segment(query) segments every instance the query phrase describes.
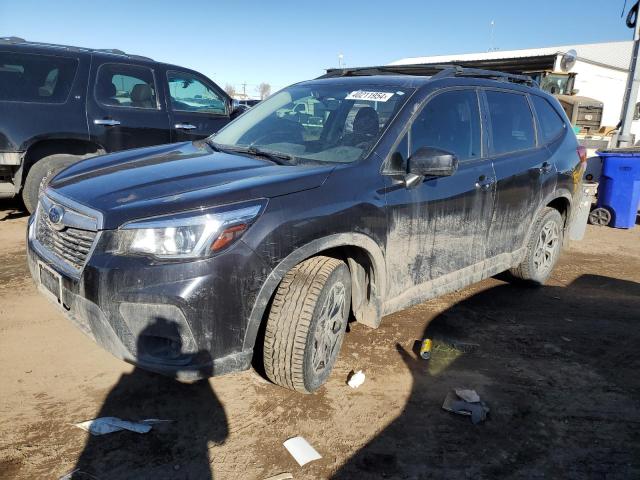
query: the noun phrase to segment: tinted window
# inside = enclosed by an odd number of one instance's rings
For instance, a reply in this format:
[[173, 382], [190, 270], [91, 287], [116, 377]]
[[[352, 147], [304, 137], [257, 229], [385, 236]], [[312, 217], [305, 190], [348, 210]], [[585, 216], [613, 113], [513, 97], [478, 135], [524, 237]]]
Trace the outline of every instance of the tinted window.
[[226, 103], [222, 96], [194, 76], [186, 72], [180, 72], [173, 71], [168, 72], [169, 92], [172, 109], [178, 111], [199, 112], [203, 113], [226, 114]]
[[154, 109], [158, 108], [153, 72], [149, 68], [119, 64], [105, 64], [100, 67], [98, 74], [95, 90], [97, 100], [104, 105], [137, 108]]
[[527, 149], [535, 146], [535, 134], [532, 113], [527, 99], [524, 95], [513, 93], [486, 91], [491, 122], [493, 144], [495, 153], [499, 154]]
[[40, 55], [4, 53], [0, 52], [0, 100], [26, 102], [53, 103], [64, 103], [68, 97], [75, 75], [78, 63], [77, 59]]
[[555, 110], [546, 99], [531, 94], [532, 101], [537, 114], [540, 126], [540, 136], [544, 143], [546, 143], [558, 137], [564, 129], [564, 122]]
[[265, 150], [294, 156], [301, 161], [307, 160], [345, 163], [356, 161], [366, 156], [392, 119], [406, 101], [412, 91], [402, 87], [362, 84], [357, 84], [355, 80], [343, 83], [307, 82], [286, 88], [262, 101], [222, 129], [212, 137], [212, 141], [222, 146], [255, 147]]
[[481, 137], [479, 109], [477, 95], [474, 90], [459, 90], [440, 94], [428, 102], [412, 125], [410, 134], [411, 150], [411, 155], [418, 149], [425, 146], [439, 148], [455, 154], [461, 160], [481, 157]]

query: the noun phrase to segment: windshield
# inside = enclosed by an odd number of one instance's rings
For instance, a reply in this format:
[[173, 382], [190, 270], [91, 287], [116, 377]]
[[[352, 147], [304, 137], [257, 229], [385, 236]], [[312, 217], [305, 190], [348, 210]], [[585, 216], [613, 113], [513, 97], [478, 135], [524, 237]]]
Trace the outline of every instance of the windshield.
[[346, 163], [355, 161], [366, 156], [388, 124], [410, 95], [411, 89], [383, 86], [362, 86], [331, 84], [307, 84], [292, 86], [281, 91], [257, 105], [210, 138], [211, 142], [221, 147], [245, 148], [289, 156], [296, 159]]

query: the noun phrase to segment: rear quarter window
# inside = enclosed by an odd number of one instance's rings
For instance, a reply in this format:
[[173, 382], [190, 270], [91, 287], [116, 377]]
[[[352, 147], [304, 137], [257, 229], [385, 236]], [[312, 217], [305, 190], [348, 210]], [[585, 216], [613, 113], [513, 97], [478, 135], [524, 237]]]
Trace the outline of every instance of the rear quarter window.
[[488, 90], [486, 94], [491, 122], [491, 126], [494, 154], [501, 154], [529, 149], [535, 147], [536, 143], [533, 116], [528, 100], [524, 94]]
[[64, 103], [68, 98], [78, 66], [78, 60], [73, 58], [31, 54], [21, 54], [5, 52], [0, 52], [0, 101], [9, 101], [31, 103]]
[[557, 112], [546, 99], [539, 97], [535, 95], [531, 95], [532, 102], [536, 111], [540, 128], [540, 136], [543, 143], [547, 143], [557, 138], [566, 128], [563, 120]]

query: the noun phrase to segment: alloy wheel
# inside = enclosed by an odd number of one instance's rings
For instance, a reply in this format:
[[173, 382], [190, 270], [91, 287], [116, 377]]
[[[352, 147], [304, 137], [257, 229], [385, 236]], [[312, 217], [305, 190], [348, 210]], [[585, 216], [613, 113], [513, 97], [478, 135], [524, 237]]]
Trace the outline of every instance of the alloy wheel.
[[344, 311], [346, 303], [346, 289], [343, 283], [338, 282], [334, 284], [326, 298], [321, 310], [314, 337], [314, 345], [312, 357], [312, 363], [313, 369], [316, 373], [320, 373], [331, 365], [335, 352], [340, 340], [345, 320], [344, 315]]
[[533, 263], [536, 270], [541, 274], [545, 274], [550, 271], [554, 264], [559, 245], [560, 237], [558, 223], [552, 220], [546, 223], [541, 230], [536, 246], [533, 257]]

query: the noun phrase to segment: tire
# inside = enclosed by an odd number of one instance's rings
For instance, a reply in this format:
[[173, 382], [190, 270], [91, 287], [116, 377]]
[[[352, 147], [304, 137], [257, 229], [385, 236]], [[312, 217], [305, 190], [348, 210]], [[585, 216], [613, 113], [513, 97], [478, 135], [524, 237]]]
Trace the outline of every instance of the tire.
[[29, 213], [34, 213], [39, 198], [51, 179], [58, 173], [65, 168], [78, 161], [81, 157], [71, 155], [59, 154], [43, 157], [31, 167], [24, 183], [22, 194], [23, 201]]
[[[349, 269], [344, 262], [334, 258], [323, 256], [317, 256], [302, 262], [287, 273], [281, 282], [275, 294], [266, 324], [263, 356], [265, 372], [268, 378], [277, 385], [303, 393], [311, 393], [323, 385], [329, 376], [337, 358], [345, 333], [351, 304], [351, 283]], [[318, 336], [324, 332], [324, 339]]]
[[531, 235], [527, 244], [525, 257], [521, 264], [511, 270], [512, 275], [520, 279], [528, 281], [536, 285], [543, 285], [549, 277], [559, 257], [562, 248], [563, 238], [563, 219], [559, 212], [555, 209], [546, 206], [539, 215], [534, 224]]

